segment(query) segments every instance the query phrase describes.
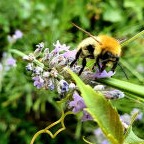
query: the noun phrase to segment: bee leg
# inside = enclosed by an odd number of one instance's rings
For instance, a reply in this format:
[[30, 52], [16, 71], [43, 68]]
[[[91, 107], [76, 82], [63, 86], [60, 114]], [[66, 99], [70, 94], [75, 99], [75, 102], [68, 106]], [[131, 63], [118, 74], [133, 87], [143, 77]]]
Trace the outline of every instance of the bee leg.
[[82, 75], [81, 74], [83, 71], [86, 65], [86, 58], [83, 58], [82, 63], [82, 68], [80, 70], [78, 75]]
[[117, 61], [113, 64], [113, 68], [112, 66], [111, 71], [113, 71], [114, 72], [118, 64], [118, 61]]
[[102, 67], [100, 69], [101, 74], [104, 70], [105, 70], [107, 62], [108, 61], [102, 63]]
[[82, 51], [81, 48], [76, 54], [74, 61], [72, 61], [72, 64], [71, 62], [70, 67], [72, 67], [78, 59]]
[[118, 64], [119, 59], [118, 56], [113, 64], [113, 66], [111, 70], [114, 72]]

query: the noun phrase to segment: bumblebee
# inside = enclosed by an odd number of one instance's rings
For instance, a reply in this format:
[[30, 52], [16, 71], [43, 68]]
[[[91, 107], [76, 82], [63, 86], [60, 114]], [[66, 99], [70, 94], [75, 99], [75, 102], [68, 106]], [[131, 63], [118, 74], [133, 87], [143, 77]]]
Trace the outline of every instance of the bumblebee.
[[111, 63], [112, 65], [111, 70], [114, 72], [118, 64], [120, 56], [121, 56], [121, 46], [119, 41], [112, 37], [105, 35], [101, 35], [97, 36], [91, 36], [85, 39], [79, 44], [77, 48], [77, 52], [74, 60], [70, 65], [71, 68], [76, 62], [79, 58], [80, 56], [82, 59], [82, 67], [79, 72], [79, 74], [80, 76], [86, 66], [87, 60], [88, 59], [95, 59], [95, 64], [94, 62], [93, 69], [97, 65], [99, 69], [100, 72], [104, 72], [102, 71]]

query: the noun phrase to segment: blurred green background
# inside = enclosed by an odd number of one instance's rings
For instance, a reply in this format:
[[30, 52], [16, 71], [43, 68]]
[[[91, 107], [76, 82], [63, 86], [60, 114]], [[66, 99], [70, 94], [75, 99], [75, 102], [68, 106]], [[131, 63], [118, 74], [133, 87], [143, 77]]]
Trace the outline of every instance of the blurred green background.
[[[48, 48], [52, 49], [53, 43], [60, 39], [60, 42], [70, 46], [73, 50], [81, 40], [88, 36], [71, 25], [72, 21], [95, 36], [101, 33], [110, 35], [118, 39], [126, 39], [130, 38], [139, 32], [144, 29], [144, 7], [143, 0], [118, 0], [120, 1], [112, 0], [12, 0], [0, 0], [0, 59], [2, 62], [2, 56], [4, 52], [8, 52], [11, 49], [17, 49], [27, 54], [31, 52], [35, 49], [35, 45], [43, 41]], [[7, 71], [1, 79], [0, 108], [0, 144], [10, 144], [14, 143], [25, 144], [29, 144], [32, 137], [36, 132], [60, 118], [60, 112], [52, 98], [55, 97], [56, 93], [44, 90], [37, 90], [33, 85], [31, 78], [31, 74], [25, 70], [26, 63], [18, 55], [12, 55], [17, 61], [17, 67]], [[144, 83], [144, 36], [142, 36], [137, 39], [125, 47], [123, 49], [122, 60], [122, 64], [129, 78], [129, 81], [135, 83], [140, 84]], [[75, 133], [76, 127], [80, 127], [80, 124], [74, 116], [68, 116], [65, 121], [67, 129], [59, 134], [55, 139], [51, 139], [48, 135], [42, 135], [36, 140], [35, 144], [53, 144], [62, 143], [71, 144], [73, 143], [78, 144], [83, 143], [82, 136], [91, 134], [93, 123], [85, 122], [82, 127], [81, 135]], [[113, 102], [121, 114], [128, 112], [129, 113], [134, 107], [138, 107], [143, 111], [144, 104], [135, 99], [124, 98], [123, 100], [115, 101]], [[17, 29], [21, 30], [24, 36], [11, 45], [7, 39], [8, 35], [12, 35]], [[144, 120], [134, 123], [134, 128], [135, 132], [139, 137], [144, 138]], [[119, 68], [117, 68], [117, 72], [115, 78], [126, 80], [123, 74]]]

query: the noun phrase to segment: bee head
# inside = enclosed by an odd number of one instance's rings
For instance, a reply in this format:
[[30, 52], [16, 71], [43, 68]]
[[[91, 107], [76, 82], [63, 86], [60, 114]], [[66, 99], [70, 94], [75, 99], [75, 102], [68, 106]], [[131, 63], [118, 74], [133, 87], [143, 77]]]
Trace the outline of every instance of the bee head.
[[105, 62], [117, 62], [119, 60], [119, 56], [117, 55], [115, 55], [108, 51], [103, 51], [100, 56], [100, 57], [102, 61], [102, 63]]

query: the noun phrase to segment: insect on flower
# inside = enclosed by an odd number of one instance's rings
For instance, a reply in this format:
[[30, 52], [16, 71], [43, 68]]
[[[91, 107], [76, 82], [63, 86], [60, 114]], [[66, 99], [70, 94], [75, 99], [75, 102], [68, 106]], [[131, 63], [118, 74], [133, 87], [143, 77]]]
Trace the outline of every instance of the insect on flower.
[[79, 72], [79, 76], [82, 73], [87, 63], [87, 58], [90, 59], [95, 59], [95, 62], [92, 69], [97, 65], [100, 72], [103, 72], [108, 65], [109, 67], [109, 64], [112, 64], [111, 72], [112, 71], [114, 72], [117, 66], [118, 64], [119, 66], [119, 59], [121, 55], [121, 46], [119, 41], [112, 37], [105, 35], [94, 36], [92, 35], [88, 32], [84, 30], [78, 26], [74, 24], [72, 24], [82, 31], [89, 35], [90, 37], [87, 38], [80, 42], [80, 43], [77, 48], [77, 52], [74, 60], [70, 65], [71, 68], [76, 62], [79, 58], [80, 56], [82, 59], [82, 67]]

